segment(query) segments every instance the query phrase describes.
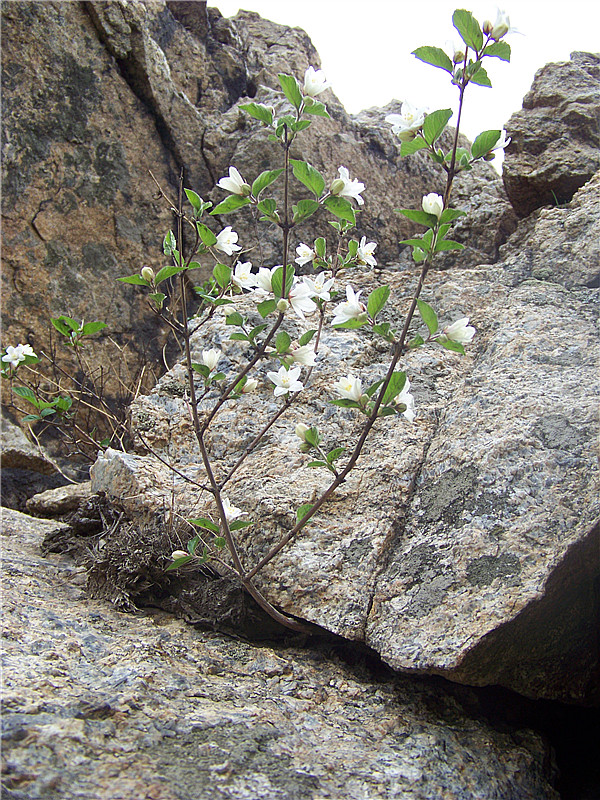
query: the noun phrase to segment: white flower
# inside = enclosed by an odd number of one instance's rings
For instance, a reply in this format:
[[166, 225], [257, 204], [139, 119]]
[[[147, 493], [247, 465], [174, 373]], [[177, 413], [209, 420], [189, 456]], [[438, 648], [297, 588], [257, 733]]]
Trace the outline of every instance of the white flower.
[[365, 188], [364, 184], [355, 179], [351, 179], [347, 168], [342, 166], [338, 168], [339, 178], [334, 180], [331, 185], [330, 190], [332, 194], [337, 196], [355, 199], [359, 205], [363, 205], [364, 201], [360, 194]]
[[474, 327], [468, 325], [469, 318], [461, 318], [444, 329], [443, 334], [450, 340], [462, 344], [467, 344], [471, 342], [474, 336], [476, 331]]
[[305, 366], [314, 366], [316, 362], [316, 355], [314, 349], [311, 345], [305, 345], [300, 347], [291, 347], [290, 354], [294, 362], [298, 363]]
[[277, 372], [268, 372], [267, 376], [275, 385], [274, 394], [276, 397], [290, 393], [296, 393], [300, 391], [304, 388], [302, 383], [298, 379], [301, 371], [301, 367], [297, 367], [289, 370], [282, 366]]
[[351, 286], [347, 284], [346, 291], [347, 300], [339, 305], [334, 310], [334, 317], [331, 322], [332, 325], [342, 324], [353, 319], [357, 319], [362, 315], [366, 313], [366, 306], [359, 299], [361, 292], [355, 293]]
[[363, 265], [376, 266], [377, 264], [373, 254], [376, 247], [377, 247], [377, 243], [373, 242], [366, 243], [366, 237], [362, 237], [357, 252], [358, 262]]
[[272, 268], [272, 269], [260, 267], [256, 279], [259, 293], [267, 294], [272, 292], [272, 279], [275, 272], [281, 265]]
[[175, 561], [185, 557], [187, 557], [191, 554], [182, 550], [176, 550], [172, 552], [171, 557], [173, 561]]
[[233, 303], [223, 304], [222, 308], [224, 315], [227, 317], [235, 313], [238, 313]]
[[311, 66], [309, 66], [305, 73], [303, 92], [305, 96], [315, 97], [328, 88], [331, 85], [328, 83], [322, 70], [316, 70]]
[[243, 393], [251, 393], [255, 391], [258, 386], [258, 381], [253, 378], [249, 378], [245, 383], [242, 390]]
[[220, 351], [216, 349], [211, 349], [207, 350], [202, 350], [202, 363], [209, 368], [210, 371], [212, 371], [216, 368], [217, 364], [220, 359], [221, 355]]
[[444, 210], [444, 203], [441, 195], [434, 193], [430, 193], [422, 198], [422, 207], [424, 212], [436, 216], [439, 220]]
[[2, 357], [2, 361], [10, 364], [14, 369], [29, 356], [37, 357], [30, 344], [19, 344], [15, 347], [10, 345], [6, 349], [6, 354]]
[[392, 132], [397, 135], [402, 142], [411, 141], [423, 125], [427, 111], [421, 108], [413, 107], [409, 102], [404, 102], [401, 107], [401, 113], [386, 116], [385, 121], [392, 125]]
[[312, 297], [316, 297], [325, 301], [330, 301], [330, 295], [329, 291], [333, 285], [335, 279], [331, 278], [327, 279], [327, 273], [323, 272], [317, 274], [314, 279], [304, 276], [303, 281], [308, 287]]
[[506, 131], [502, 129], [501, 135], [496, 145], [492, 149], [491, 153], [496, 150], [503, 150], [511, 143], [511, 138], [506, 136]]
[[236, 251], [241, 250], [241, 247], [235, 244], [238, 240], [238, 234], [234, 231], [233, 231], [231, 226], [226, 226], [217, 236], [217, 241], [214, 246], [217, 250], [221, 251], [230, 256]]
[[234, 167], [229, 167], [229, 177], [223, 177], [217, 182], [217, 186], [233, 194], [247, 196], [251, 193], [251, 188], [243, 179], [238, 170]]
[[502, 10], [498, 9], [496, 20], [490, 33], [491, 37], [496, 41], [500, 39], [508, 33], [510, 29], [510, 17]]
[[317, 306], [311, 298], [311, 291], [307, 284], [303, 281], [298, 281], [292, 288], [288, 295], [289, 301], [295, 313], [302, 319], [304, 319], [304, 314], [311, 314], [316, 310]]
[[405, 384], [402, 390], [394, 399], [394, 404], [397, 405], [403, 404], [407, 407], [402, 413], [409, 422], [413, 422], [415, 417], [415, 403], [413, 395], [410, 392], [410, 382], [407, 377]]
[[142, 278], [150, 283], [152, 283], [155, 277], [154, 270], [148, 266], [144, 266], [141, 270], [140, 275]]
[[230, 522], [241, 516], [246, 513], [240, 509], [232, 505], [227, 497], [223, 495], [221, 498], [223, 508], [227, 522]]
[[362, 384], [360, 379], [349, 374], [345, 377], [340, 379], [333, 385], [333, 389], [338, 392], [341, 398], [349, 399], [358, 402], [362, 395]]
[[298, 256], [295, 260], [295, 262], [302, 266], [310, 262], [315, 258], [316, 254], [307, 244], [301, 243], [296, 249]]
[[241, 288], [251, 289], [257, 285], [257, 276], [252, 271], [252, 262], [237, 262], [232, 278], [233, 284]]

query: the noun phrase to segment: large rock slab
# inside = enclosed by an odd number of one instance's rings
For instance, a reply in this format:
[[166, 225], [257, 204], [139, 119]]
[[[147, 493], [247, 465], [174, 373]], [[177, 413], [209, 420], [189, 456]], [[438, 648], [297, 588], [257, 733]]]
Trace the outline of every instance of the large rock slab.
[[[414, 388], [418, 412], [414, 425], [402, 418], [382, 419], [346, 483], [303, 533], [257, 575], [258, 585], [280, 608], [348, 638], [365, 641], [396, 669], [439, 674], [469, 684], [503, 684], [527, 695], [596, 704], [598, 659], [593, 630], [599, 603], [592, 587], [600, 572], [598, 470], [594, 449], [597, 438], [597, 289], [587, 287], [597, 270], [596, 258], [577, 240], [571, 245], [581, 253], [576, 287], [559, 259], [549, 261], [547, 280], [532, 279], [527, 240], [541, 236], [536, 225], [517, 231], [496, 265], [432, 274], [423, 298], [445, 312], [442, 324], [468, 313], [479, 334], [466, 358], [427, 348], [409, 353], [404, 364]], [[274, 425], [265, 444], [251, 455], [227, 487], [228, 498], [261, 524], [239, 537], [248, 568], [294, 523], [295, 509], [327, 485], [327, 477], [307, 468], [293, 431], [296, 421], [317, 424], [332, 447], [356, 438], [360, 426], [352, 411], [328, 407], [333, 379], [351, 371], [367, 384], [383, 376], [388, 355], [386, 346], [356, 332], [325, 329], [317, 370], [311, 378], [312, 393], [300, 393], [290, 412]], [[208, 495], [176, 475], [169, 480], [166, 460], [202, 484], [203, 474], [186, 407], [182, 368], [178, 366], [132, 408], [132, 424], [156, 455], [105, 453], [93, 467], [93, 487], [111, 494], [129, 514], [147, 520], [159, 509], [173, 507], [184, 517], [212, 511]], [[225, 406], [206, 441], [218, 473], [225, 474], [275, 405], [263, 366], [257, 373], [263, 391]], [[571, 219], [594, 212], [594, 183], [581, 189], [571, 208], [541, 212], [538, 219], [546, 235], [559, 241], [565, 228], [587, 237], [590, 226], [571, 224]], [[193, 336], [195, 354], [212, 343], [225, 351], [219, 366], [227, 372], [241, 361], [241, 345], [228, 341], [229, 330], [220, 316]], [[416, 278], [414, 269], [381, 275], [393, 288], [387, 319], [400, 323]], [[381, 280], [372, 273], [357, 271], [351, 277], [354, 286], [369, 291]]]
[[600, 54], [573, 52], [569, 62], [547, 64], [536, 73], [531, 89], [523, 100], [523, 108], [512, 115], [506, 126], [507, 133], [513, 138], [507, 149], [503, 167], [503, 180], [509, 199], [519, 216], [525, 216], [535, 209], [545, 205], [558, 205], [570, 201], [576, 191], [590, 179], [600, 166]]
[[43, 536], [58, 525], [9, 511], [4, 514], [4, 653], [6, 668], [3, 703], [3, 781], [6, 794], [16, 800], [69, 800], [83, 796], [100, 800], [178, 800], [282, 798], [406, 798], [433, 800], [445, 795], [464, 798], [498, 797], [525, 800], [556, 800], [548, 751], [540, 736], [527, 729], [501, 731], [469, 715], [441, 689], [404, 678], [374, 677], [366, 670], [328, 659], [326, 648], [311, 653], [296, 647], [258, 647], [211, 633], [201, 633], [164, 614], [123, 615], [107, 604], [85, 598], [80, 571], [64, 555], [41, 559], [39, 549]]

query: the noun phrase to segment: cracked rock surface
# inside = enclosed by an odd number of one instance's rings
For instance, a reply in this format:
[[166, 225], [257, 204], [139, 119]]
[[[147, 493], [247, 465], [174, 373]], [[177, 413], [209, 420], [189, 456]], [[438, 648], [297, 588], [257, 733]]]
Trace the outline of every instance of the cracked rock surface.
[[364, 665], [348, 666], [326, 648], [309, 652], [296, 647], [255, 646], [217, 634], [199, 632], [162, 613], [123, 615], [106, 603], [90, 601], [84, 591], [81, 573], [67, 556], [40, 557], [42, 538], [62, 525], [6, 510], [3, 520], [4, 588], [3, 796], [16, 800], [141, 800], [258, 800], [384, 799], [495, 798], [503, 800], [557, 800], [548, 752], [540, 737], [527, 729], [498, 730], [470, 716], [440, 688], [402, 677], [374, 677]]

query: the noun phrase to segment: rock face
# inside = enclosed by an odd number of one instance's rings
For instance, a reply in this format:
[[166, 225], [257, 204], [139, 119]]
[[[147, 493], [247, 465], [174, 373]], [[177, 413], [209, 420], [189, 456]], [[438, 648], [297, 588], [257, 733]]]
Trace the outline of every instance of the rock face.
[[569, 202], [578, 189], [588, 181], [600, 167], [600, 55], [576, 52], [571, 55], [571, 62], [548, 64], [537, 72], [531, 90], [524, 98], [522, 110], [513, 114], [506, 126], [507, 133], [513, 138], [507, 149], [503, 169], [503, 180], [509, 199], [519, 216], [526, 216], [536, 208]]
[[[36, 350], [48, 350], [55, 334], [48, 317], [61, 314], [109, 323], [90, 347], [90, 361], [103, 365], [106, 394], [119, 397], [119, 378], [131, 385], [145, 363], [148, 389], [162, 367], [161, 351], [166, 337], [136, 288], [114, 282], [117, 277], [138, 272], [142, 265], [162, 267], [161, 238], [172, 225], [169, 209], [158, 197], [148, 170], [173, 195], [180, 168], [185, 168], [186, 184], [217, 203], [225, 195], [215, 185], [233, 163], [248, 177], [277, 164], [279, 153], [262, 128], [236, 107], [241, 100], [272, 101], [279, 70], [302, 76], [309, 63], [318, 66], [318, 56], [305, 32], [276, 25], [246, 11], [229, 21], [204, 3], [126, 2], [15, 2], [3, 4], [3, 237], [3, 326], [6, 342], [30, 342]], [[325, 96], [333, 119], [316, 118], [314, 139], [303, 138], [293, 156], [307, 159], [332, 179], [343, 164], [368, 185], [367, 198], [358, 233], [377, 241], [380, 263], [399, 258], [399, 241], [411, 232], [411, 223], [395, 214], [393, 208], [416, 206], [424, 193], [439, 189], [439, 178], [425, 158], [399, 161], [397, 144], [380, 108], [351, 119], [330, 90]], [[496, 172], [486, 164], [471, 179], [471, 193], [484, 193], [480, 230], [462, 264], [492, 260], [515, 220]], [[214, 220], [215, 229], [233, 223], [246, 247], [256, 244], [254, 221], [243, 213], [231, 218]], [[261, 239], [262, 255], [251, 256], [272, 265], [280, 262], [279, 238], [265, 227]], [[316, 230], [298, 227], [298, 239], [332, 231], [323, 219]], [[58, 351], [61, 364], [72, 371], [71, 352]], [[493, 224], [484, 205], [495, 210]]]
[[295, 647], [258, 647], [213, 633], [199, 632], [161, 613], [122, 615], [105, 603], [90, 601], [83, 590], [82, 575], [65, 556], [39, 557], [42, 536], [62, 525], [6, 511], [3, 525], [4, 587], [4, 652], [7, 666], [3, 696], [3, 781], [5, 796], [20, 800], [92, 798], [99, 800], [177, 800], [284, 798], [406, 798], [434, 800], [441, 797], [557, 800], [548, 751], [540, 736], [528, 729], [499, 729], [467, 714], [462, 706], [439, 688], [402, 677], [373, 677], [365, 665], [349, 666], [322, 647], [310, 653]]
[[[598, 289], [590, 288], [598, 267], [593, 245], [585, 245], [595, 221], [596, 182], [582, 188], [569, 207], [542, 210], [521, 225], [495, 265], [433, 274], [423, 298], [449, 315], [441, 324], [468, 314], [479, 333], [466, 359], [425, 348], [408, 354], [405, 365], [415, 392], [418, 414], [414, 425], [401, 418], [381, 421], [347, 482], [307, 529], [256, 576], [260, 588], [282, 609], [348, 638], [366, 642], [396, 669], [438, 674], [472, 685], [502, 684], [529, 696], [598, 703], [597, 596], [593, 588], [600, 572], [598, 472], [594, 449], [598, 433], [596, 415]], [[227, 487], [229, 499], [261, 523], [240, 539], [248, 568], [293, 524], [296, 509], [329, 483], [321, 471], [308, 469], [293, 431], [296, 421], [318, 424], [331, 448], [355, 440], [360, 424], [354, 412], [325, 406], [335, 379], [351, 371], [367, 385], [385, 374], [388, 349], [368, 336], [325, 328], [319, 366], [310, 381], [314, 394], [301, 392], [291, 411], [273, 426], [266, 444], [251, 455]], [[155, 457], [108, 452], [93, 467], [93, 487], [115, 497], [127, 514], [143, 522], [171, 503], [182, 516], [201, 516], [212, 510], [206, 494], [173, 475]], [[132, 408], [132, 423], [155, 453], [202, 484], [203, 470], [185, 409], [183, 371], [178, 366]], [[263, 367], [257, 376], [264, 384], [259, 398], [249, 395], [221, 411], [207, 443], [218, 474], [224, 475], [275, 406]], [[352, 273], [352, 284], [367, 293], [382, 280], [393, 287], [387, 320], [399, 326], [417, 276], [412, 272]], [[220, 316], [194, 335], [194, 353], [215, 343], [226, 353], [219, 367], [228, 373], [241, 361], [242, 345], [228, 341], [230, 328]], [[543, 235], [558, 243], [564, 230], [581, 235], [569, 245], [580, 254], [576, 275], [566, 272], [570, 254], [557, 246], [543, 279], [528, 255]], [[298, 338], [303, 326], [293, 322], [290, 334]]]

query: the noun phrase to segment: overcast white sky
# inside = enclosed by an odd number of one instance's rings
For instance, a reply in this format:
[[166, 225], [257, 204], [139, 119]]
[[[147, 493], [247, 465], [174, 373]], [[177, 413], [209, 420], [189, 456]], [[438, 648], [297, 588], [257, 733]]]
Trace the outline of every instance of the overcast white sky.
[[[495, 21], [497, 6], [494, 2], [447, 0], [278, 0], [209, 0], [209, 5], [217, 7], [224, 16], [232, 16], [241, 8], [258, 12], [263, 17], [282, 24], [306, 29], [320, 55], [323, 69], [334, 91], [351, 114], [372, 106], [384, 106], [393, 98], [434, 109], [456, 105], [457, 90], [450, 86], [448, 74], [418, 61], [409, 53], [420, 45], [432, 45], [452, 50], [451, 42], [461, 41], [450, 20], [456, 8], [469, 8], [481, 24], [487, 18]], [[573, 50], [600, 51], [600, 2], [596, 0], [503, 0], [501, 7], [509, 14], [511, 23], [520, 33], [509, 34], [506, 40], [512, 45], [511, 65], [491, 58], [486, 65], [494, 89], [472, 86], [465, 102], [462, 130], [471, 140], [484, 129], [501, 129], [512, 113], [521, 107], [523, 96], [529, 89], [536, 70], [551, 61], [565, 61]]]

